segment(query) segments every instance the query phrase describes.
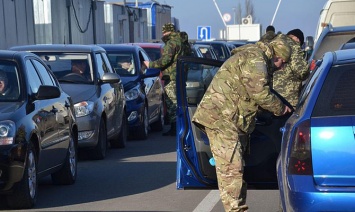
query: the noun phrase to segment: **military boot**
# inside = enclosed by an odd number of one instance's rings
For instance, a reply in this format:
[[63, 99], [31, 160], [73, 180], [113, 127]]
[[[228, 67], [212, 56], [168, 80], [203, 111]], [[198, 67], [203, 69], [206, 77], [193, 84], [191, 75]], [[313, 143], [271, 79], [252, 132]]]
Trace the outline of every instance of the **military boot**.
[[172, 122], [174, 123], [171, 123], [171, 127], [169, 131], [162, 133], [163, 136], [176, 136], [176, 122]]

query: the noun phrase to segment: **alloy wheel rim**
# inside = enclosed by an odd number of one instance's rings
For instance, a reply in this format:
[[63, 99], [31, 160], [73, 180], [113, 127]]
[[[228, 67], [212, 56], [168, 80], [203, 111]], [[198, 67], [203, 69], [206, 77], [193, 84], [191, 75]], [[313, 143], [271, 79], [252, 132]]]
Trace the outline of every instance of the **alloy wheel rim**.
[[36, 166], [35, 162], [34, 153], [31, 151], [30, 150], [28, 157], [28, 178], [29, 190], [31, 198], [35, 198], [34, 197], [36, 194], [37, 179], [36, 172]]

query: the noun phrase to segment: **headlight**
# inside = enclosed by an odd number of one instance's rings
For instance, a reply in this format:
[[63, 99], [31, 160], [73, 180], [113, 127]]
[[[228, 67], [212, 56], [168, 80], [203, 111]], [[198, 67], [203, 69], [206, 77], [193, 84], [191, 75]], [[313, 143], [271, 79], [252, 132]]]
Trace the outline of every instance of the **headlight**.
[[9, 120], [5, 120], [7, 121], [0, 121], [0, 145], [4, 145], [13, 144], [14, 139], [15, 135], [16, 127], [14, 122]]
[[88, 115], [92, 112], [94, 107], [94, 103], [90, 101], [85, 101], [78, 103], [74, 105], [75, 113], [75, 114], [77, 118], [80, 117]]
[[133, 100], [138, 98], [140, 91], [139, 92], [138, 88], [134, 88], [130, 90], [125, 92], [125, 97], [127, 101]]

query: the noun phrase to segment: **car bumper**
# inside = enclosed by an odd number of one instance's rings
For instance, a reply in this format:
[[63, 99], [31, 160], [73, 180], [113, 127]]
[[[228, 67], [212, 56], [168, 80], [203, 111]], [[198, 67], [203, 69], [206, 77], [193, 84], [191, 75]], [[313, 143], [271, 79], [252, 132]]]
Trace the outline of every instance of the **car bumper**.
[[98, 139], [100, 116], [99, 116], [95, 114], [94, 115], [90, 115], [77, 118], [78, 134], [78, 148], [87, 148], [94, 147], [97, 145]]
[[17, 144], [19, 145], [14, 145], [0, 146], [0, 193], [4, 193], [8, 191], [13, 187], [14, 183], [18, 182], [22, 179], [24, 171], [26, 154], [27, 145], [21, 144]]
[[288, 178], [290, 179], [287, 185], [283, 184], [283, 189], [285, 188], [281, 195], [282, 195], [283, 205], [284, 211], [355, 211], [355, 206], [354, 202], [355, 198], [355, 187], [322, 187], [314, 185], [313, 176], [293, 176]]

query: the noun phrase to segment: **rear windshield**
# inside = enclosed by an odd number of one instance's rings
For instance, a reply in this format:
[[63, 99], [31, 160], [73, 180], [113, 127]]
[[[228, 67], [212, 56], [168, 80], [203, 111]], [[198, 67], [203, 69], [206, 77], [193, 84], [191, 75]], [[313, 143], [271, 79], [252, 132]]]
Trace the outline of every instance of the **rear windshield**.
[[324, 83], [318, 98], [312, 115], [313, 117], [326, 116], [354, 115], [355, 115], [355, 64], [348, 64], [342, 65], [333, 66], [329, 72]]

